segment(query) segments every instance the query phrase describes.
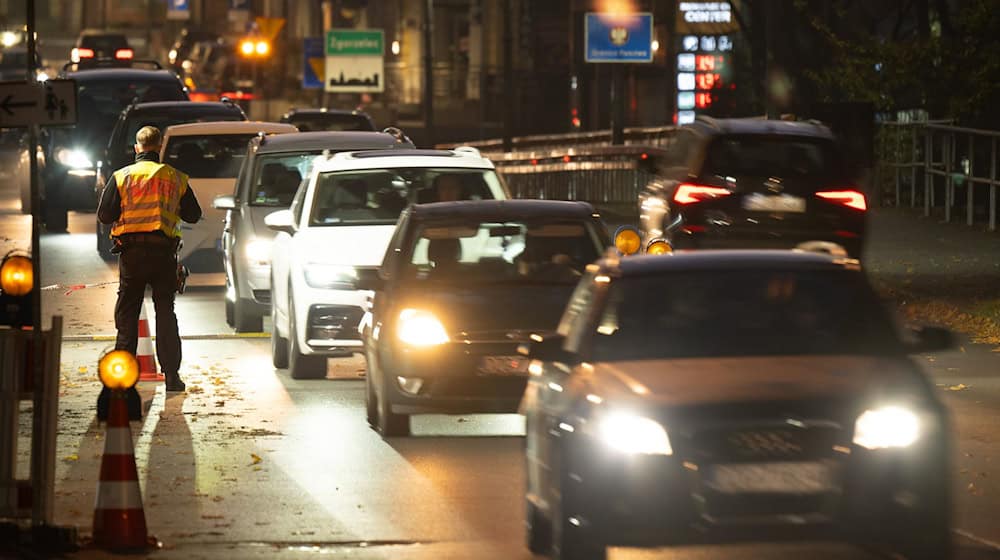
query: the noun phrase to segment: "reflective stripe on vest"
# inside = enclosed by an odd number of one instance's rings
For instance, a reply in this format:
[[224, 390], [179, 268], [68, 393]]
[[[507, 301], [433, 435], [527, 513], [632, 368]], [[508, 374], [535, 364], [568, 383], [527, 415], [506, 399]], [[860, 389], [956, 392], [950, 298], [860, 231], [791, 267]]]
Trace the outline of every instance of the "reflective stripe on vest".
[[188, 187], [188, 176], [170, 166], [150, 161], [139, 161], [116, 172], [114, 176], [121, 199], [122, 209], [121, 215], [112, 227], [111, 235], [116, 236], [127, 233], [144, 233], [162, 231], [171, 238], [179, 238], [181, 234], [179, 213], [180, 201]]

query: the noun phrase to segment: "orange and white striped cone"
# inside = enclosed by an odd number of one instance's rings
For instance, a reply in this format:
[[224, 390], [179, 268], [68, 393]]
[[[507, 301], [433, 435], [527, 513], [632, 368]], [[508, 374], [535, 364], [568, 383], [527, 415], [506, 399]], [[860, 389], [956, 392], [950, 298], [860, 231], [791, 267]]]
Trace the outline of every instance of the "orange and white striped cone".
[[160, 382], [165, 381], [165, 377], [162, 373], [158, 373], [157, 368], [146, 309], [145, 301], [144, 300], [141, 309], [138, 327], [138, 341], [136, 355], [140, 374], [139, 381], [143, 381]]
[[136, 550], [146, 548], [149, 544], [130, 427], [125, 394], [120, 390], [112, 390], [109, 402], [109, 413], [104, 453], [102, 459], [93, 523], [93, 541], [96, 546], [110, 550]]

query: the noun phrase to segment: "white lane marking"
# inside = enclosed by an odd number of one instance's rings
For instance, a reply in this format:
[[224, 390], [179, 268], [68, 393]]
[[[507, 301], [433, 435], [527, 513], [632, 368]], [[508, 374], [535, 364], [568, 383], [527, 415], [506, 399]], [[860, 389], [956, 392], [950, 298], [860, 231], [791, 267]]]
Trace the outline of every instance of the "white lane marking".
[[979, 537], [967, 531], [960, 529], [953, 529], [954, 533], [962, 537], [995, 550], [1000, 551], [1000, 543]]

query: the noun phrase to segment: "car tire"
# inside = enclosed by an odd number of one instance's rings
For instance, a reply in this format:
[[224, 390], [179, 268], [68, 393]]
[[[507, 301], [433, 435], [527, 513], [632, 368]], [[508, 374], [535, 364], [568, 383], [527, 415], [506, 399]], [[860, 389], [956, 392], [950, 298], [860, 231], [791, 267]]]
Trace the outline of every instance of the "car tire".
[[289, 326], [288, 365], [289, 373], [293, 379], [320, 379], [326, 377], [327, 369], [327, 357], [323, 355], [304, 355], [299, 348], [293, 302], [289, 297], [288, 310]]
[[373, 429], [378, 429], [378, 400], [374, 385], [375, 381], [372, 372], [372, 361], [370, 353], [366, 352], [365, 356], [366, 360], [365, 375], [365, 401], [366, 423]]
[[406, 414], [397, 414], [392, 411], [390, 402], [386, 395], [388, 391], [387, 382], [388, 375], [383, 371], [381, 376], [380, 385], [382, 394], [376, 399], [378, 428], [383, 437], [407, 437], [411, 434], [410, 427], [410, 416]]
[[272, 327], [270, 341], [273, 367], [278, 368], [287, 368], [289, 364], [289, 358], [288, 354], [289, 344], [288, 340], [280, 336], [277, 326], [277, 320], [275, 307], [272, 302], [271, 311]]
[[234, 304], [233, 323], [233, 327], [237, 333], [256, 332], [263, 332], [263, 316], [250, 310], [251, 303], [244, 299], [238, 299]]
[[525, 499], [526, 510], [525, 519], [526, 543], [529, 550], [534, 554], [538, 554], [545, 555], [550, 553], [552, 549], [552, 523], [532, 501]]
[[113, 247], [113, 243], [110, 234], [110, 228], [99, 222], [97, 222], [96, 230], [96, 248], [99, 255], [103, 260], [108, 261], [113, 260], [115, 256], [111, 251]]
[[954, 555], [953, 536], [951, 530], [951, 504], [946, 488], [936, 492], [929, 492], [940, 496], [929, 500], [921, 513], [900, 523], [900, 518], [891, 519], [891, 522], [904, 528], [899, 532], [896, 551], [909, 560], [950, 560]]
[[557, 497], [552, 500], [551, 520], [552, 536], [551, 556], [553, 560], [607, 560], [607, 549], [605, 543], [601, 541], [594, 527], [578, 525], [570, 522], [570, 518], [577, 510], [576, 502], [579, 498], [579, 490], [574, 488], [567, 469], [567, 462], [564, 454], [560, 459], [555, 473], [559, 486]]

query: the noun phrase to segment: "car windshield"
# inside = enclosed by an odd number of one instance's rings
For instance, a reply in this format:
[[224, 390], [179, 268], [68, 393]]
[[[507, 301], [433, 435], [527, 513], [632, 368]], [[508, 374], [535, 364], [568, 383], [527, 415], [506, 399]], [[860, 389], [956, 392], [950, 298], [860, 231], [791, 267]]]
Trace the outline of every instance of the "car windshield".
[[80, 38], [79, 46], [85, 48], [89, 48], [99, 53], [112, 53], [114, 50], [128, 48], [128, 42], [124, 35], [118, 35], [112, 34], [110, 35], [87, 35]]
[[314, 131], [374, 131], [371, 121], [366, 117], [362, 115], [328, 113], [326, 114], [314, 114], [292, 115], [287, 121], [296, 126], [301, 132]]
[[504, 197], [503, 188], [495, 172], [490, 169], [444, 168], [389, 168], [326, 172], [319, 175], [310, 215], [310, 226], [327, 226], [370, 224], [394, 224], [402, 210], [411, 203], [424, 203], [448, 200], [486, 200]]
[[573, 285], [578, 281], [587, 265], [597, 259], [603, 247], [592, 223], [576, 220], [534, 218], [530, 220], [521, 220], [498, 222], [479, 220], [433, 224], [421, 227], [407, 253], [405, 277], [417, 281], [474, 284], [534, 283]]
[[898, 350], [899, 344], [892, 322], [882, 309], [877, 297], [859, 273], [848, 271], [803, 271], [711, 270], [707, 271], [678, 271], [652, 276], [626, 278], [612, 283], [603, 312], [597, 323], [593, 347], [595, 360], [604, 361], [665, 358], [814, 354], [879, 354]]
[[187, 174], [192, 178], [233, 178], [237, 176], [247, 154], [248, 142], [257, 135], [253, 134], [241, 134], [190, 136], [177, 136], [169, 138], [166, 145], [164, 163], [168, 163]]
[[249, 191], [245, 196], [251, 206], [280, 207], [288, 207], [303, 179], [309, 176], [313, 163], [320, 151], [304, 151], [300, 152], [280, 153], [258, 155], [256, 159]]
[[703, 174], [725, 177], [766, 177], [831, 179], [843, 175], [843, 163], [832, 141], [817, 138], [752, 135], [734, 135], [721, 137], [713, 141], [708, 150]]
[[136, 118], [130, 119], [125, 138], [129, 144], [133, 141], [138, 130], [145, 126], [154, 126], [162, 132], [168, 127], [172, 125], [202, 122], [227, 121], [241, 121], [246, 120], [243, 114], [238, 111], [226, 109], [220, 109], [216, 111], [196, 114], [177, 112], [163, 112], [159, 113], [147, 112]]

